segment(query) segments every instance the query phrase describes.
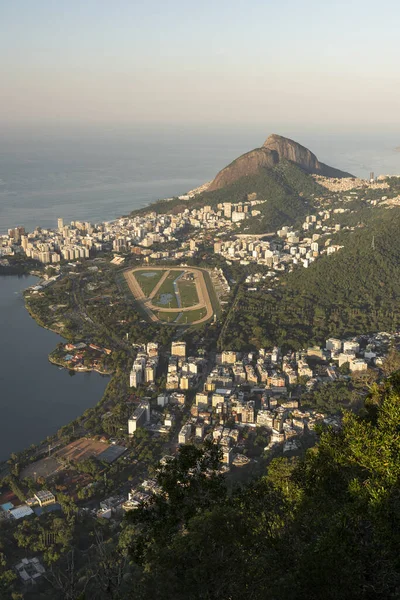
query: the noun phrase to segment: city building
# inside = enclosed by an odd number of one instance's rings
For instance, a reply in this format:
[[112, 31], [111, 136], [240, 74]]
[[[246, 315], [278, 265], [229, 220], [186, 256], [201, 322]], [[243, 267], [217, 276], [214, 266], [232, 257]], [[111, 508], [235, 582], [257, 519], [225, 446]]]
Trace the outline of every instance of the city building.
[[144, 426], [145, 424], [150, 422], [150, 405], [149, 401], [143, 400], [139, 405], [134, 412], [132, 416], [128, 421], [128, 433], [131, 437], [138, 428]]
[[186, 358], [186, 342], [180, 341], [176, 341], [178, 342], [172, 342], [171, 347], [171, 354], [173, 357]]

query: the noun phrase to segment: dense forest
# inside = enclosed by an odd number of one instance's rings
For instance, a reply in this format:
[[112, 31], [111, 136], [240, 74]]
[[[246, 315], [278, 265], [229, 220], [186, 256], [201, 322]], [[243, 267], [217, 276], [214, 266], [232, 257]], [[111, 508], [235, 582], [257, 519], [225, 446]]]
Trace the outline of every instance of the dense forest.
[[354, 231], [341, 234], [335, 241], [345, 246], [334, 255], [321, 257], [307, 269], [299, 267], [281, 279], [278, 285], [272, 292], [262, 291], [250, 294], [243, 289], [239, 291], [236, 303], [224, 328], [224, 335], [220, 345], [237, 349], [256, 347], [269, 347], [276, 344], [296, 349], [303, 347], [307, 344], [320, 343], [330, 336], [344, 337], [373, 331], [394, 330], [400, 326], [400, 240], [398, 234], [400, 223], [399, 210], [385, 210], [378, 219], [372, 219], [364, 226]]

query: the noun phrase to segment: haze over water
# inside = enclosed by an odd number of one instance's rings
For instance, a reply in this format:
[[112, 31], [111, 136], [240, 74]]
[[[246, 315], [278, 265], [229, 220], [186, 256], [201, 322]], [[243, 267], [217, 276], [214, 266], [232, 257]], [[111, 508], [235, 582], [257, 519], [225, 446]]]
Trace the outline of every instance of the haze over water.
[[96, 222], [113, 219], [159, 199], [181, 194], [213, 178], [219, 170], [241, 154], [261, 145], [271, 132], [286, 135], [307, 146], [321, 161], [359, 176], [368, 177], [370, 172], [400, 174], [400, 153], [394, 149], [400, 145], [400, 133], [365, 135], [326, 134], [313, 131], [293, 131], [281, 127], [262, 124], [258, 127], [243, 128], [177, 129], [172, 127], [115, 129], [99, 128], [62, 130], [9, 130], [4, 133], [0, 149], [0, 234], [17, 225], [23, 225], [30, 231], [36, 226], [55, 227], [58, 216], [66, 221], [77, 220]]

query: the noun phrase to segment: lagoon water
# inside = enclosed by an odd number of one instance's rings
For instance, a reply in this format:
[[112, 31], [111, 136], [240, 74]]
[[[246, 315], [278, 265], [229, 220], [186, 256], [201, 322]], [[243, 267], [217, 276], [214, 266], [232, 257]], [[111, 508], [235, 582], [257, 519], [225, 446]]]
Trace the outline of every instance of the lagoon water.
[[38, 326], [25, 309], [22, 291], [37, 281], [35, 277], [0, 276], [0, 460], [6, 459], [10, 453], [41, 441], [60, 427], [70, 422], [100, 400], [109, 379], [96, 373], [78, 373], [73, 376], [48, 362], [47, 355], [61, 339], [59, 336]]
[[[242, 153], [261, 145], [269, 134], [275, 132], [292, 138], [310, 148], [322, 162], [366, 178], [370, 172], [400, 174], [400, 133], [343, 135], [312, 131], [293, 131], [262, 124], [258, 127], [225, 129], [213, 127], [200, 129], [154, 128], [95, 129], [72, 128], [68, 130], [24, 129], [2, 131], [0, 150], [0, 235], [16, 225], [24, 225], [29, 232], [36, 226], [56, 227], [57, 217], [63, 217], [65, 222], [76, 220], [96, 222], [113, 219], [158, 199], [179, 195], [213, 178], [216, 172]], [[97, 374], [77, 374], [73, 377], [49, 363], [46, 357], [61, 338], [35, 324], [24, 308], [21, 291], [33, 282], [33, 278], [1, 277], [0, 286], [0, 459], [6, 458], [9, 454], [46, 437], [100, 400], [108, 380]]]

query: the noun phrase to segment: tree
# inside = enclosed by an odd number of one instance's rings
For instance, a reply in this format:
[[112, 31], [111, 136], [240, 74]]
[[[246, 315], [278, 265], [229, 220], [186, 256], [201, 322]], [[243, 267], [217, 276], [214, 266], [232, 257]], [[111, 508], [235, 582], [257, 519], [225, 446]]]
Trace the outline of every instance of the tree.
[[342, 429], [322, 428], [319, 443], [301, 459], [275, 459], [270, 463], [267, 475], [228, 495], [222, 478], [211, 481], [197, 464], [203, 460], [203, 451], [189, 446], [182, 448], [178, 456], [163, 467], [157, 476], [163, 492], [127, 517], [120, 540], [120, 551], [129, 551], [141, 570], [137, 577], [138, 587], [132, 587], [132, 596], [141, 600], [181, 600], [187, 598], [224, 600], [228, 598], [246, 600], [320, 600], [357, 600], [398, 598], [400, 588], [400, 563], [397, 555], [400, 542], [400, 400], [400, 376], [395, 375], [378, 390], [374, 389], [375, 400], [359, 416], [345, 410]]
[[70, 521], [78, 513], [78, 508], [75, 503], [73, 499], [69, 496], [65, 494], [60, 493], [57, 495], [57, 499], [64, 513]]
[[0, 593], [9, 593], [11, 586], [16, 579], [16, 573], [12, 570], [7, 567], [7, 560], [5, 555], [0, 551]]
[[382, 369], [385, 376], [388, 376], [397, 371], [400, 370], [400, 352], [392, 345], [390, 348], [389, 352], [383, 362]]

